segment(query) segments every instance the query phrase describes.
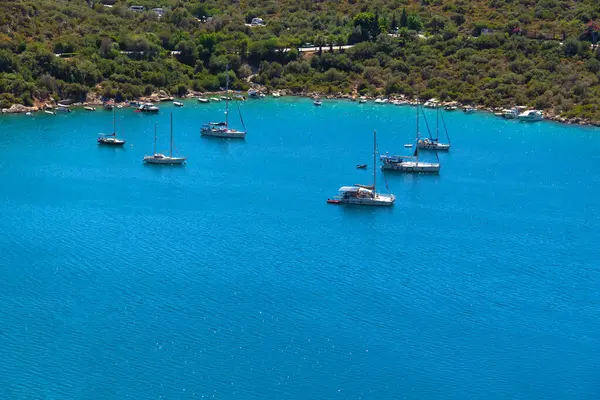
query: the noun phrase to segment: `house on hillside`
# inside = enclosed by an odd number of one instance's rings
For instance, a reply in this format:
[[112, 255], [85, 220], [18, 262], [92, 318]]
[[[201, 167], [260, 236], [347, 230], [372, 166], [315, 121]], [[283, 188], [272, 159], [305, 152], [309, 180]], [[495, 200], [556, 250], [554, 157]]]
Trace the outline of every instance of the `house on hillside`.
[[256, 17], [252, 19], [251, 24], [253, 26], [263, 26], [265, 25], [263, 19], [261, 18]]
[[131, 11], [138, 12], [143, 12], [145, 11], [145, 7], [143, 6], [131, 6], [130, 9]]
[[481, 35], [490, 35], [494, 34], [495, 31], [493, 29], [487, 28], [482, 28], [481, 31]]
[[153, 8], [152, 11], [155, 12], [158, 17], [159, 18], [163, 17], [165, 12], [163, 8]]

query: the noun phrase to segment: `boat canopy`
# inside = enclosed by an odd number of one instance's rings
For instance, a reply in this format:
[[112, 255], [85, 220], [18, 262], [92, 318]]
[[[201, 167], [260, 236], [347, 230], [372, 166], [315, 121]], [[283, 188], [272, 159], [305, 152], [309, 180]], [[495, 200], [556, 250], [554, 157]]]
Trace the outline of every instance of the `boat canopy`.
[[360, 188], [359, 187], [351, 186], [342, 186], [344, 187], [340, 187], [338, 191], [341, 192], [358, 192]]

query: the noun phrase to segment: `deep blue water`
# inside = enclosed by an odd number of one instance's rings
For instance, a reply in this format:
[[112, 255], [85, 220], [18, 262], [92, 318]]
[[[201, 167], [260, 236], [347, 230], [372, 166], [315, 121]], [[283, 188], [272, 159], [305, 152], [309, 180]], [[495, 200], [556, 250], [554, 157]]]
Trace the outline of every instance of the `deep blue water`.
[[[185, 399], [189, 398], [350, 399], [597, 399], [600, 395], [600, 260], [598, 224], [600, 219], [600, 130], [547, 123], [524, 124], [483, 114], [444, 113], [454, 147], [449, 154], [441, 154], [442, 170], [440, 176], [385, 175], [398, 203], [391, 209], [347, 208], [325, 204], [340, 186], [371, 182], [372, 169], [356, 170], [355, 164], [372, 162], [372, 130], [378, 131], [379, 150], [403, 154], [414, 133], [414, 108], [327, 101], [318, 109], [305, 99], [247, 101], [242, 107], [249, 132], [246, 141], [223, 141], [199, 137], [201, 123], [221, 119], [222, 104], [200, 105], [190, 101], [180, 110], [163, 104], [160, 115], [141, 115], [125, 108], [118, 113], [118, 133], [129, 141], [124, 149], [97, 148], [96, 133], [112, 130], [112, 113], [76, 111], [67, 115], [0, 116], [0, 399]], [[141, 158], [152, 151], [154, 122], [159, 124], [159, 150], [168, 151], [168, 113], [173, 110], [176, 148], [190, 160], [183, 168], [144, 166]], [[377, 172], [381, 191], [386, 191], [382, 172]]]

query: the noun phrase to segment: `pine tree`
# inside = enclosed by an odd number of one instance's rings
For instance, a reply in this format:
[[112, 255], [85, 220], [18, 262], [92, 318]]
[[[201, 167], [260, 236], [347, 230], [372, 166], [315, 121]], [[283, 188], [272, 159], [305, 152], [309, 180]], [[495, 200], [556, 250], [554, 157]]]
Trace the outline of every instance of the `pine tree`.
[[394, 12], [391, 23], [391, 27], [392, 31], [394, 31], [398, 28], [398, 24], [396, 15]]
[[403, 27], [407, 27], [408, 21], [406, 10], [407, 9], [403, 8], [400, 20], [400, 26]]

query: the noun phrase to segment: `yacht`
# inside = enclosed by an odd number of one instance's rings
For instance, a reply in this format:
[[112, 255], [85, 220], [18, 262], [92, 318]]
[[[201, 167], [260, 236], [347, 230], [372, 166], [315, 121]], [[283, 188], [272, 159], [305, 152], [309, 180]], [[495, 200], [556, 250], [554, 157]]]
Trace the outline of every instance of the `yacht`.
[[541, 111], [537, 110], [528, 110], [518, 115], [518, 119], [521, 121], [528, 122], [532, 122], [541, 121], [543, 118], [543, 114]]
[[229, 98], [228, 94], [229, 76], [227, 72], [226, 79], [226, 92], [227, 90], [225, 113], [225, 122], [210, 122], [201, 126], [201, 135], [204, 136], [227, 138], [235, 138], [244, 139], [246, 135], [246, 130], [239, 106], [237, 103], [238, 112], [242, 126], [244, 127], [244, 131], [240, 131], [229, 127]]
[[313, 103], [316, 106], [320, 106], [322, 105], [322, 101], [318, 98], [316, 98]]
[[343, 186], [338, 189], [338, 195], [327, 200], [327, 203], [332, 204], [364, 205], [369, 206], [392, 206], [395, 201], [395, 196], [391, 193], [387, 195], [377, 193], [376, 188], [376, 176], [377, 172], [376, 165], [377, 148], [376, 143], [376, 132], [374, 132], [373, 174], [373, 185], [365, 185]]
[[435, 108], [439, 107], [439, 100], [435, 98], [431, 98], [433, 99], [430, 99], [423, 104], [423, 107], [428, 108]]
[[518, 118], [519, 114], [519, 111], [517, 107], [514, 107], [510, 109], [503, 109], [501, 112], [501, 116], [506, 119], [514, 119]]
[[[436, 133], [435, 137], [426, 138], [418, 140], [417, 145], [418, 148], [426, 150], [447, 151], [451, 148], [450, 140], [443, 116], [441, 113], [439, 106], [436, 110]], [[439, 141], [439, 127], [440, 115], [442, 120], [442, 121], [448, 143], [443, 143]]]
[[359, 104], [363, 104], [367, 103], [367, 98], [365, 97], [360, 97], [359, 102]]
[[97, 140], [98, 145], [117, 146], [123, 146], [127, 141], [117, 138], [116, 133], [116, 112], [113, 107], [113, 134], [102, 134]]
[[[387, 154], [379, 156], [382, 163], [382, 170], [397, 171], [411, 173], [426, 173], [435, 174], [439, 173], [440, 167], [440, 162], [436, 163], [424, 162], [419, 160], [419, 143], [420, 139], [419, 124], [419, 104], [416, 108], [417, 110], [416, 135], [417, 146], [412, 156], [397, 156], [395, 155], [391, 156]], [[437, 158], [437, 150], [435, 153]]]
[[172, 114], [171, 112], [170, 120], [171, 124], [170, 135], [170, 151], [169, 156], [159, 153], [157, 153], [157, 134], [156, 123], [155, 125], [154, 146], [154, 150], [153, 155], [149, 156], [144, 156], [143, 160], [145, 164], [146, 163], [151, 164], [174, 165], [183, 165], [186, 161], [186, 157], [173, 157], [173, 129]]
[[259, 99], [259, 92], [257, 90], [253, 89], [249, 89], [247, 93], [248, 94], [248, 98]]
[[144, 103], [139, 106], [137, 110], [138, 112], [157, 113], [159, 112], [159, 107], [158, 107], [151, 103]]

